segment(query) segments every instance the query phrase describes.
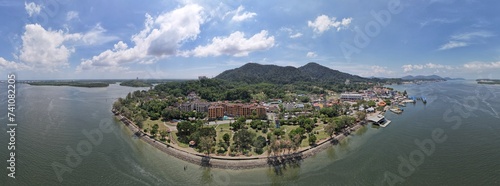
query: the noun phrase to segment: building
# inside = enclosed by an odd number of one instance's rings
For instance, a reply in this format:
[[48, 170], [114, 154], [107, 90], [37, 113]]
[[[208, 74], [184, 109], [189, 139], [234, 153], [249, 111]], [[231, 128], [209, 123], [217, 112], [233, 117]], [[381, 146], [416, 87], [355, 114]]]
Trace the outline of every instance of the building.
[[224, 107], [219, 105], [215, 106], [210, 106], [208, 109], [208, 117], [212, 119], [215, 119], [224, 117]]
[[343, 101], [352, 101], [363, 100], [363, 96], [362, 94], [346, 93], [342, 93], [340, 97], [340, 100]]
[[210, 103], [206, 102], [196, 102], [193, 104], [194, 110], [196, 110], [198, 112], [203, 112], [207, 113], [208, 111], [208, 109], [210, 105]]
[[259, 106], [252, 107], [251, 110], [251, 114], [255, 113], [258, 117], [262, 117], [266, 115], [266, 108], [262, 106], [259, 105]]
[[245, 116], [243, 117], [251, 116], [252, 114], [252, 106], [250, 105], [243, 105], [240, 109], [238, 115], [239, 116]]
[[284, 110], [289, 111], [294, 109], [295, 107], [296, 106], [292, 103], [285, 103], [283, 104]]
[[229, 116], [236, 117], [234, 116], [239, 116], [240, 114], [240, 108], [243, 106], [240, 104], [224, 104], [225, 109], [223, 110], [225, 110], [225, 114]]
[[189, 112], [193, 111], [193, 104], [189, 103], [183, 103], [179, 105], [179, 110], [183, 112]]

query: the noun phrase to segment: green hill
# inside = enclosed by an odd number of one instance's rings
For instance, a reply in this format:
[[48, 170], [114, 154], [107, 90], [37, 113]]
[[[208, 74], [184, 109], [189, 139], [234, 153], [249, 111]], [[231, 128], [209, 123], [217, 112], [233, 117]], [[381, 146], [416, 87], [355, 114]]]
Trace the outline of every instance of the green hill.
[[298, 68], [289, 66], [284, 67], [275, 65], [265, 65], [254, 63], [248, 63], [238, 68], [224, 71], [214, 78], [236, 82], [257, 83], [273, 83], [284, 84], [301, 82], [312, 83], [344, 83], [347, 78], [352, 82], [366, 82], [371, 80], [369, 79], [360, 77], [328, 68], [313, 62], [312, 62]]

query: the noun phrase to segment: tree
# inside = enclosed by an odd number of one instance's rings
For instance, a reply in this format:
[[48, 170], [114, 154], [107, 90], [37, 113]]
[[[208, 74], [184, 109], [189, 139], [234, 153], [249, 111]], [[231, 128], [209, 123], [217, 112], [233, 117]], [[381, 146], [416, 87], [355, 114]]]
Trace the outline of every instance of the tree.
[[202, 136], [200, 139], [199, 143], [198, 145], [201, 151], [202, 152], [206, 151], [208, 155], [209, 156], [212, 150], [212, 147], [214, 147], [215, 143], [214, 137], [210, 136]]
[[236, 148], [237, 148], [236, 150], [240, 151], [245, 150], [249, 150], [251, 147], [251, 145], [256, 134], [248, 130], [244, 129], [238, 131], [234, 134], [233, 139]]
[[258, 154], [262, 154], [263, 152], [263, 148], [266, 144], [266, 140], [265, 137], [261, 136], [259, 136], [254, 140], [253, 145], [255, 148], [255, 152]]
[[314, 134], [310, 134], [309, 137], [309, 144], [311, 145], [315, 145], [317, 139], [315, 135]]
[[285, 133], [286, 132], [282, 130], [284, 129], [279, 128], [275, 128], [277, 129], [274, 129], [273, 134], [277, 136], [277, 137], [280, 136], [284, 135]]
[[232, 127], [234, 131], [238, 131], [237, 130], [245, 128], [246, 123], [246, 119], [243, 117], [239, 117], [241, 118], [238, 118], [235, 122], [230, 125]]
[[158, 132], [158, 128], [159, 128], [158, 124], [154, 124], [152, 127], [151, 131], [150, 132], [152, 136], [156, 136], [157, 132]]
[[275, 156], [280, 154], [281, 148], [281, 141], [276, 138], [278, 137], [274, 136], [271, 136], [270, 141], [270, 145], [268, 149], [268, 154], [269, 156], [272, 152]]
[[252, 120], [251, 124], [250, 122], [250, 127], [253, 129], [262, 129], [263, 122], [260, 120]]
[[266, 144], [266, 138], [262, 136], [259, 136], [254, 140], [253, 145], [254, 147], [261, 148], [265, 146]]
[[229, 145], [230, 139], [230, 135], [227, 133], [225, 133], [222, 137], [223, 141], [227, 144]]
[[299, 99], [302, 103], [306, 103], [310, 102], [310, 98], [307, 96], [300, 96]]
[[332, 136], [335, 131], [337, 127], [336, 123], [331, 122], [333, 123], [328, 123], [324, 128], [325, 131], [331, 138]]
[[293, 150], [295, 151], [300, 147], [300, 143], [301, 145], [303, 138], [304, 140], [303, 136], [302, 136], [298, 134], [294, 135], [296, 136], [291, 137], [291, 139], [293, 143]]
[[306, 130], [304, 128], [300, 127], [292, 130], [291, 130], [289, 134], [290, 138], [292, 138], [297, 135], [298, 135], [302, 138], [303, 138], [305, 133], [306, 133]]
[[338, 108], [338, 106], [333, 106], [335, 107], [327, 107], [323, 108], [320, 110], [320, 114], [323, 114], [329, 117], [335, 117], [339, 115]]
[[119, 98], [117, 102], [116, 100], [113, 104], [113, 109], [117, 110], [118, 112], [122, 107], [122, 103], [121, 102], [122, 98]]
[[164, 131], [160, 131], [161, 140], [165, 141], [167, 139], [165, 138], [168, 134], [168, 132], [163, 130]]
[[376, 102], [372, 100], [371, 100], [367, 102], [367, 105], [370, 107], [375, 107], [376, 106]]
[[353, 117], [344, 115], [339, 117], [338, 118], [338, 123], [340, 126], [341, 127], [346, 127], [350, 126], [355, 123], [355, 120], [357, 120]]
[[366, 112], [359, 111], [355, 113], [355, 114], [357, 118], [358, 119], [362, 121], [364, 121], [366, 118]]
[[182, 121], [177, 124], [177, 135], [179, 139], [178, 140], [183, 143], [188, 143], [189, 141], [189, 137], [192, 133], [196, 131], [196, 126], [191, 123], [192, 122], [186, 121]]

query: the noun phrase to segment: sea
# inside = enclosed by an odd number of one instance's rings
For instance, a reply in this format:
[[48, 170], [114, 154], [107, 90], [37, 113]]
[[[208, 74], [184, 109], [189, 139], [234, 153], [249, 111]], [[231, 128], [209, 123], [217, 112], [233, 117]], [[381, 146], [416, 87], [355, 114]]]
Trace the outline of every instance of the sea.
[[[426, 97], [427, 105], [418, 100], [415, 104], [407, 104], [402, 114], [386, 113], [386, 118], [392, 121], [387, 127], [383, 128], [368, 124], [339, 143], [297, 164], [283, 167], [269, 167], [244, 170], [227, 170], [203, 167], [180, 160], [156, 149], [135, 137], [123, 124], [116, 120], [111, 112], [112, 104], [117, 98], [126, 96], [128, 92], [145, 89], [126, 87], [113, 84], [105, 88], [84, 88], [60, 86], [32, 86], [25, 84], [16, 84], [16, 108], [14, 112], [17, 125], [15, 136], [15, 151], [9, 151], [8, 146], [10, 138], [7, 113], [7, 91], [0, 92], [0, 155], [4, 166], [0, 180], [0, 185], [221, 185], [488, 185], [500, 185], [500, 85], [479, 85], [472, 81], [447, 81], [433, 83], [398, 85], [390, 86], [399, 91], [406, 90], [409, 95]], [[9, 164], [10, 152], [15, 152], [15, 178], [9, 177]], [[1, 87], [6, 90], [8, 84], [0, 83]]]

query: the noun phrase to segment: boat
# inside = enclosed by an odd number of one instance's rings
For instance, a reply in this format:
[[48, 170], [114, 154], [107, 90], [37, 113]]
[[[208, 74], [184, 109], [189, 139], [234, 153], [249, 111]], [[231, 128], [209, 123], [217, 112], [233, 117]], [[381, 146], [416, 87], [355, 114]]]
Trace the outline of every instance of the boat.
[[402, 102], [402, 103], [397, 104], [402, 107], [406, 107], [406, 104]]
[[405, 110], [398, 108], [393, 108], [389, 109], [389, 110], [397, 114], [399, 114], [403, 112]]
[[415, 100], [409, 99], [405, 99], [407, 100], [403, 100], [402, 103], [415, 103]]

